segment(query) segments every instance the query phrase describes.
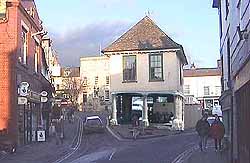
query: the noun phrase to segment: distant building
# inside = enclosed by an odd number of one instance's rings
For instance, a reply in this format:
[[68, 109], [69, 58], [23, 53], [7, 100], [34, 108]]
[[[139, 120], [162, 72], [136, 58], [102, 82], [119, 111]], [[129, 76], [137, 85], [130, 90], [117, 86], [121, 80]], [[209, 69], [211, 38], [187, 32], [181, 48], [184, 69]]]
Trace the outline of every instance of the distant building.
[[110, 71], [109, 58], [106, 56], [99, 56], [95, 57], [82, 57], [80, 60], [80, 64], [81, 80], [83, 81], [84, 85], [82, 97], [83, 99], [83, 109], [88, 110], [88, 109], [92, 109], [97, 110], [97, 109], [102, 110], [109, 105], [111, 100], [110, 97]]
[[186, 97], [186, 104], [192, 104], [199, 103], [203, 109], [211, 111], [214, 106], [219, 105], [219, 98], [221, 94], [221, 74], [220, 61], [218, 61], [218, 66], [215, 68], [197, 68], [193, 65], [188, 69], [184, 69], [184, 93]]
[[[0, 132], [6, 131], [8, 135], [8, 138], [19, 145], [27, 144], [36, 141], [36, 130], [41, 129], [48, 131], [49, 126], [50, 100], [52, 98], [53, 88], [48, 79], [48, 64], [45, 58], [44, 50], [41, 45], [42, 43], [42, 37], [46, 34], [43, 30], [34, 0], [27, 1], [21, 0], [2, 0], [0, 6], [1, 6], [0, 17], [0, 80], [1, 78], [0, 85]], [[41, 94], [42, 91], [46, 91], [43, 95], [47, 94], [48, 100], [42, 99]]]
[[150, 121], [155, 119], [162, 120], [159, 118], [153, 118], [161, 115], [162, 119], [172, 111], [178, 124], [179, 128], [184, 128], [184, 106], [183, 83], [183, 65], [187, 64], [186, 56], [181, 45], [175, 42], [168, 36], [147, 16], [146, 16], [119, 38], [103, 50], [103, 54], [109, 58], [110, 68], [110, 91], [112, 95], [112, 123], [126, 123], [130, 121], [133, 114], [132, 105], [134, 99], [139, 97], [142, 102], [143, 100], [143, 110], [141, 110], [141, 118], [144, 125], [148, 126]]
[[219, 19], [220, 51], [220, 55], [222, 62], [222, 94], [220, 100], [223, 112], [223, 120], [226, 130], [226, 136], [230, 141], [231, 149], [230, 153], [231, 163], [250, 163], [250, 141], [249, 137], [250, 133], [249, 127], [250, 121], [250, 82], [250, 38], [249, 34], [250, 28], [250, 0], [213, 0], [213, 7], [218, 9]]
[[81, 79], [80, 78], [80, 67], [65, 67], [61, 68], [60, 66], [55, 64], [54, 68], [52, 72], [52, 82], [55, 88], [55, 99], [58, 100], [59, 100], [60, 104], [63, 100], [64, 101], [63, 105], [66, 107], [70, 106], [74, 106], [78, 108], [80, 108], [81, 102], [82, 102], [82, 98], [81, 94], [83, 87], [83, 83]]

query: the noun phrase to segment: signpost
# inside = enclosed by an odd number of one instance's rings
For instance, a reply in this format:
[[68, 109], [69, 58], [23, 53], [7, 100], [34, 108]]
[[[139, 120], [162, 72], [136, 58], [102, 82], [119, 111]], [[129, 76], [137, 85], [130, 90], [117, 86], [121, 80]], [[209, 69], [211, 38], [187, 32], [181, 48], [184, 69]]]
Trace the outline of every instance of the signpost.
[[44, 142], [46, 140], [45, 135], [45, 131], [37, 131], [37, 141], [40, 142]]

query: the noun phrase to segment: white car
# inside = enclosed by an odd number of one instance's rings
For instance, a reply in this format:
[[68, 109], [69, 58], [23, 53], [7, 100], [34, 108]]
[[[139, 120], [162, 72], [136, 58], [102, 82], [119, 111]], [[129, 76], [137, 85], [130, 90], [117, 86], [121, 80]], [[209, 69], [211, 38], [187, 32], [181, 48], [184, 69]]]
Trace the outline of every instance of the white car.
[[86, 117], [84, 124], [84, 133], [100, 133], [104, 132], [105, 128], [103, 123], [100, 117], [98, 116], [90, 116]]
[[217, 105], [213, 107], [212, 111], [212, 115], [215, 115], [216, 114], [220, 117], [222, 117], [222, 113], [221, 106], [219, 105]]

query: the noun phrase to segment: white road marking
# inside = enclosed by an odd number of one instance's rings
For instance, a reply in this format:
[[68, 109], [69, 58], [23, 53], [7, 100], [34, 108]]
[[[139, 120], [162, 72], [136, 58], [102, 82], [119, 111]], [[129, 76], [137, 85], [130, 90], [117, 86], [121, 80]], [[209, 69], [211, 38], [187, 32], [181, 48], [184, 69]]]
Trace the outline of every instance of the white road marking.
[[115, 153], [115, 151], [113, 152], [112, 153], [109, 158], [109, 161], [113, 159], [112, 158]]
[[120, 141], [124, 141], [122, 140], [124, 139], [120, 138], [121, 137], [116, 134], [109, 128], [108, 123], [108, 119], [107, 117], [106, 129], [107, 129], [109, 133], [112, 133], [110, 134], [118, 140]]
[[68, 153], [64, 156], [63, 157], [58, 159], [59, 160], [57, 160], [52, 163], [60, 163], [64, 161], [74, 154], [80, 147], [82, 141], [83, 129], [83, 120], [82, 122], [80, 117], [78, 117], [81, 122], [80, 125], [80, 130], [78, 136], [77, 144], [75, 148], [72, 149], [74, 150]]
[[196, 144], [195, 146], [194, 146], [190, 148], [189, 148], [177, 156], [171, 163], [182, 163], [188, 158], [192, 155], [191, 154], [199, 148]]
[[97, 152], [92, 153], [81, 157], [71, 162], [72, 163], [92, 163], [98, 160], [105, 158], [107, 158], [107, 156], [108, 156], [113, 152], [115, 151], [111, 149], [109, 150], [105, 150]]

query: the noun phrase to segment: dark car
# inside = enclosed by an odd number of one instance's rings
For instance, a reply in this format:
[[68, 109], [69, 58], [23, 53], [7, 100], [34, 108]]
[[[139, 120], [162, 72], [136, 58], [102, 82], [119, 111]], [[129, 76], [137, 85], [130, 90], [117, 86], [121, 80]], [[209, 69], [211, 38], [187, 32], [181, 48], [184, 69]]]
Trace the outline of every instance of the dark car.
[[98, 116], [88, 116], [90, 117], [86, 117], [84, 124], [84, 133], [103, 133], [105, 129], [104, 125], [100, 117]]

